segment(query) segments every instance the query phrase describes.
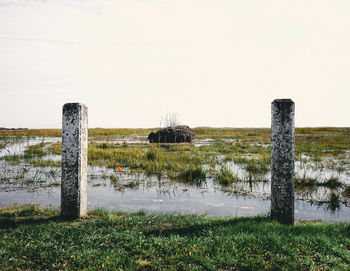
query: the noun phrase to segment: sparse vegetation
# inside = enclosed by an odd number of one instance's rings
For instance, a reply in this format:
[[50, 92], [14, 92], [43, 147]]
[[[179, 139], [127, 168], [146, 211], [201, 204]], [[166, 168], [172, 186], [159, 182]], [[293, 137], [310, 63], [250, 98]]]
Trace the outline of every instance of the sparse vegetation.
[[350, 198], [350, 185], [346, 185], [344, 188], [343, 193], [342, 193], [344, 197], [349, 198]]
[[333, 189], [341, 187], [343, 185], [339, 180], [337, 177], [332, 177], [328, 179], [325, 182], [321, 183], [321, 186], [323, 186]]
[[25, 158], [40, 157], [44, 156], [46, 154], [44, 150], [44, 148], [46, 144], [44, 143], [39, 143], [39, 144], [28, 146], [24, 152], [24, 156]]
[[[210, 139], [209, 143], [198, 146], [191, 144], [131, 144], [126, 141], [130, 139], [143, 137], [144, 140], [152, 129], [89, 129], [89, 142], [88, 161], [89, 165], [117, 169], [118, 166], [126, 169], [127, 174], [136, 174], [143, 172], [146, 176], [155, 175], [175, 181], [197, 184], [201, 184], [197, 180], [215, 180], [225, 191], [231, 183], [244, 181], [255, 182], [267, 181], [267, 177], [270, 171], [270, 129], [194, 129], [197, 140]], [[297, 190], [302, 194], [306, 187], [309, 194], [311, 187], [315, 192], [319, 187], [336, 190], [335, 193], [341, 193], [340, 189], [344, 184], [338, 176], [345, 173], [349, 169], [350, 149], [350, 128], [296, 128], [296, 159], [301, 165], [296, 173], [295, 182]], [[10, 165], [31, 165], [37, 167], [60, 167], [61, 163], [54, 155], [61, 155], [61, 143], [42, 143], [26, 147], [23, 155], [9, 153], [0, 158]], [[21, 138], [44, 137], [42, 136], [56, 137], [61, 136], [61, 130], [15, 130], [11, 131], [0, 131], [0, 144], [10, 146], [16, 142], [21, 142]], [[229, 172], [227, 169], [234, 162], [244, 173], [239, 179], [236, 171]], [[326, 179], [320, 175], [325, 169], [334, 172], [334, 177]], [[310, 177], [307, 170], [320, 171], [319, 175]], [[111, 143], [116, 140], [120, 143]], [[109, 180], [109, 176], [103, 180]]]
[[177, 177], [179, 179], [188, 183], [195, 184], [202, 184], [202, 182], [204, 182], [206, 178], [206, 172], [200, 167], [191, 167], [190, 165], [190, 167], [183, 170], [179, 173]]
[[228, 186], [235, 182], [237, 182], [241, 181], [238, 176], [233, 174], [226, 166], [223, 166], [219, 169], [221, 170], [217, 173], [216, 173], [215, 177], [219, 184], [220, 184], [223, 186]]

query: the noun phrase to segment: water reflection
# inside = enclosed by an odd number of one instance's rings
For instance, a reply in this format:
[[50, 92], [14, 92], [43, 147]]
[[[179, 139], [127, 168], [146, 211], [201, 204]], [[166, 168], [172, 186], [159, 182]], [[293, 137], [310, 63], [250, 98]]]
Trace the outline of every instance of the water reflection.
[[10, 155], [24, 155], [24, 151], [25, 151], [27, 147], [35, 145], [42, 143], [52, 143], [61, 142], [61, 138], [55, 137], [41, 137], [29, 138], [25, 137], [21, 138], [16, 137], [10, 138], [12, 137], [8, 137], [6, 142], [5, 143], [5, 148], [1, 149], [0, 150], [0, 157], [2, 157]]
[[[268, 214], [270, 207], [270, 201], [263, 199], [244, 196], [231, 195], [222, 191], [215, 189], [215, 185], [209, 184], [202, 189], [198, 189], [179, 184], [173, 186], [168, 190], [164, 190], [164, 186], [153, 186], [141, 185], [136, 189], [126, 189], [120, 192], [112, 185], [95, 186], [89, 182], [88, 189], [88, 209], [100, 207], [112, 210], [119, 210], [131, 212], [142, 210], [152, 213], [185, 213], [206, 214], [212, 216], [253, 216], [259, 214]], [[47, 206], [60, 207], [60, 187], [52, 187], [45, 189], [40, 189], [33, 191], [21, 190], [8, 192], [0, 191], [1, 205], [5, 206], [15, 204], [37, 204], [43, 206]], [[350, 221], [350, 207], [340, 205], [335, 208], [325, 205], [315, 204], [304, 201], [296, 200], [295, 213], [296, 219], [335, 221]], [[330, 207], [332, 212], [328, 211]]]
[[[160, 213], [197, 213], [218, 216], [226, 216], [233, 215], [244, 216], [262, 214], [268, 214], [270, 206], [270, 173], [252, 176], [239, 164], [232, 162], [226, 162], [212, 166], [204, 164], [203, 169], [208, 170], [212, 169], [219, 170], [222, 165], [226, 167], [241, 180], [226, 186], [220, 186], [209, 173], [205, 181], [194, 186], [172, 181], [165, 176], [151, 176], [138, 172], [130, 174], [127, 168], [121, 173], [112, 168], [100, 167], [88, 167], [88, 208], [101, 207], [126, 211], [137, 211], [141, 209], [151, 212]], [[0, 163], [0, 205], [23, 204], [34, 204], [60, 207], [60, 183], [61, 173], [59, 167], [37, 167], [27, 164], [12, 165], [1, 158]], [[296, 219], [315, 219], [333, 221], [350, 221], [350, 208], [341, 195], [343, 187], [329, 189], [323, 186], [306, 186], [296, 189]], [[336, 167], [318, 167], [304, 157], [304, 161], [296, 161], [296, 175], [314, 178], [322, 182], [332, 177], [337, 177], [343, 184], [350, 184], [350, 175], [348, 170], [341, 171]], [[42, 143], [53, 143], [60, 142], [60, 138], [30, 138], [22, 142], [14, 141], [6, 145], [5, 149], [0, 150], [0, 158], [9, 155], [23, 155], [25, 150], [28, 146]], [[145, 144], [145, 137], [129, 139], [125, 138], [119, 141], [107, 141], [110, 143]], [[58, 161], [61, 155], [47, 155], [40, 159]], [[198, 140], [193, 143], [197, 146], [212, 144], [211, 140]]]

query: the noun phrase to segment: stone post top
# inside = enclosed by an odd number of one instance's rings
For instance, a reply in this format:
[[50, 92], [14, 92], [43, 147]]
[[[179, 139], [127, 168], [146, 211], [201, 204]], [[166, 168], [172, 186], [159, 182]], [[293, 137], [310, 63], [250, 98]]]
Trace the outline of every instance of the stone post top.
[[83, 108], [87, 108], [87, 106], [85, 104], [81, 103], [67, 103], [65, 104], [64, 104], [63, 108], [68, 108], [66, 109], [72, 108], [76, 108], [80, 107]]
[[276, 99], [271, 103], [283, 103], [294, 104], [293, 100], [291, 99]]

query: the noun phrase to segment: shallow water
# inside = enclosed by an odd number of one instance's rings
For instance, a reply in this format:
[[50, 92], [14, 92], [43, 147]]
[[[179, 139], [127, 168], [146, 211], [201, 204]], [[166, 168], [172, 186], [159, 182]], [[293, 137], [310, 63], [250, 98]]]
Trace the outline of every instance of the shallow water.
[[6, 147], [2, 149], [0, 149], [0, 157], [3, 157], [9, 155], [23, 155], [25, 150], [29, 146], [36, 145], [40, 143], [52, 143], [61, 142], [61, 138], [53, 137], [42, 137], [28, 138], [24, 137], [19, 139], [17, 138], [9, 138], [9, 141], [5, 143], [7, 143]]
[[147, 136], [140, 136], [134, 135], [136, 136], [120, 137], [111, 138], [104, 140], [99, 140], [89, 139], [89, 142], [92, 143], [102, 143], [119, 144], [117, 145], [126, 144], [132, 144], [130, 145], [137, 144], [145, 144], [149, 143]]
[[[147, 136], [134, 136], [130, 137], [112, 138], [111, 139], [105, 140], [89, 140], [89, 142], [94, 143], [108, 143], [121, 145], [126, 143], [127, 144], [131, 145], [140, 144], [149, 144], [149, 141]], [[207, 146], [213, 143], [214, 141], [215, 140], [208, 138], [210, 139], [194, 139], [191, 144], [197, 147], [202, 146]], [[225, 139], [222, 141], [229, 142], [233, 142], [237, 140]]]
[[[211, 216], [253, 216], [261, 214], [268, 214], [270, 207], [270, 200], [239, 196], [231, 196], [226, 193], [209, 188], [202, 190], [181, 186], [165, 193], [160, 191], [155, 187], [141, 187], [137, 189], [130, 189], [123, 191], [118, 191], [112, 186], [95, 186], [88, 184], [88, 208], [91, 209], [101, 207], [111, 210], [117, 210], [131, 212], [142, 210], [151, 213], [158, 213], [205, 214]], [[20, 190], [13, 192], [8, 192], [0, 191], [0, 195], [1, 201], [0, 206], [6, 206], [16, 204], [36, 204], [45, 207], [60, 207], [60, 187], [53, 187], [46, 189], [40, 189], [33, 191]], [[350, 208], [343, 205], [339, 209], [334, 212], [330, 212], [325, 205], [322, 206], [314, 205], [304, 201], [296, 201], [295, 210], [295, 216], [296, 220], [312, 220], [335, 221], [350, 221]]]
[[[134, 211], [143, 210], [153, 213], [197, 213], [215, 216], [251, 216], [259, 214], [268, 214], [270, 207], [270, 173], [263, 176], [255, 176], [253, 182], [242, 181], [223, 189], [219, 186], [209, 177], [203, 186], [197, 187], [171, 182], [166, 178], [149, 177], [143, 174], [128, 174], [128, 168], [120, 174], [113, 169], [102, 167], [92, 167], [88, 166], [88, 209], [100, 207], [125, 211]], [[54, 167], [35, 167], [31, 165], [11, 165], [4, 160], [0, 160], [0, 206], [6, 206], [14, 204], [37, 204], [43, 206], [60, 206], [60, 168]], [[317, 205], [306, 201], [323, 201], [329, 198], [330, 190], [322, 187], [315, 190], [305, 191], [296, 191], [296, 219], [313, 219], [331, 221], [350, 221], [350, 207], [341, 203], [336, 210], [328, 204]], [[350, 184], [350, 169], [340, 171], [335, 167], [315, 167], [316, 164], [309, 160], [305, 162], [295, 162], [296, 175], [313, 177], [319, 180], [325, 180], [331, 177], [335, 177], [345, 184]], [[9, 155], [22, 155], [28, 146], [40, 143], [53, 143], [60, 142], [60, 138], [44, 138], [40, 137], [10, 142], [5, 149], [0, 150], [0, 158]], [[242, 180], [249, 180], [249, 175], [243, 167], [233, 162], [227, 162], [223, 164]], [[115, 140], [98, 142], [102, 143], [129, 144], [147, 144], [147, 138], [140, 136]], [[202, 139], [194, 142], [195, 147], [213, 143], [213, 140]], [[48, 155], [40, 159], [45, 159], [57, 161], [61, 159], [61, 155]], [[115, 177], [115, 181], [110, 180], [111, 175]], [[210, 167], [204, 164], [203, 168]], [[333, 160], [328, 163], [337, 162]]]

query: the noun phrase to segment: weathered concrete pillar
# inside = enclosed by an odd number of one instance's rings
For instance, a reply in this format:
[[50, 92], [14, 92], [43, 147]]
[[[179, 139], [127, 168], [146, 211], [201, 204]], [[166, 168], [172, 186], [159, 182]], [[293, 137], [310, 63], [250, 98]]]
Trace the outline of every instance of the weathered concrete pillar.
[[295, 136], [294, 119], [295, 107], [294, 102], [290, 99], [277, 99], [272, 102], [271, 107], [272, 122], [271, 123], [271, 217], [283, 224], [294, 224], [294, 166], [295, 144]]
[[88, 136], [88, 109], [84, 104], [78, 103], [68, 103], [63, 106], [62, 131], [62, 173], [61, 196], [61, 216], [68, 218], [75, 218], [86, 215], [87, 210], [87, 158]]

